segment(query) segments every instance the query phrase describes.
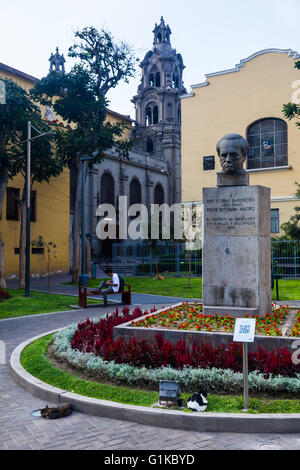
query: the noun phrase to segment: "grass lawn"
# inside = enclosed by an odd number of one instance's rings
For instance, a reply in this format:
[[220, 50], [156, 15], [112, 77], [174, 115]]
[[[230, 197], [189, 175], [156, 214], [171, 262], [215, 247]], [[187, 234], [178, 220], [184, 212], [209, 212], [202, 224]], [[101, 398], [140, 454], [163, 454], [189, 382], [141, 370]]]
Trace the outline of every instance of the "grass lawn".
[[141, 390], [136, 390], [126, 387], [110, 386], [90, 381], [87, 381], [60, 370], [53, 366], [46, 356], [46, 350], [52, 340], [52, 335], [41, 338], [30, 345], [22, 351], [21, 360], [21, 364], [29, 373], [45, 382], [54, 386], [77, 394], [105, 400], [114, 401], [122, 403], [135, 405], [148, 406], [158, 401], [158, 392], [148, 392]]
[[[293, 300], [300, 300], [300, 280], [291, 279], [287, 280], [280, 280], [282, 279], [278, 280], [279, 292], [279, 299], [282, 300], [288, 301]], [[275, 285], [273, 292], [273, 300], [276, 300], [276, 282]]]
[[[177, 297], [202, 299], [202, 278], [191, 278], [191, 288], [188, 288], [188, 279], [186, 278], [167, 277], [163, 280], [157, 280], [150, 277], [129, 277], [124, 279], [126, 283], [130, 283], [133, 292], [137, 293], [152, 294]], [[280, 301], [300, 300], [300, 280], [279, 280], [279, 297]], [[89, 285], [92, 287], [98, 287], [100, 280], [91, 280]], [[276, 287], [274, 287], [273, 294], [273, 300], [276, 300]]]
[[[148, 407], [158, 402], [158, 391], [149, 391], [122, 386], [110, 385], [89, 381], [76, 377], [57, 368], [52, 365], [46, 356], [46, 351], [52, 340], [52, 334], [38, 340], [32, 343], [23, 350], [21, 357], [21, 364], [30, 374], [51, 385], [80, 395], [138, 406], [144, 406]], [[300, 413], [300, 400], [260, 398], [249, 398], [249, 413]], [[207, 411], [214, 412], [240, 413], [243, 408], [243, 398], [240, 396], [226, 396], [209, 394]], [[181, 396], [184, 400], [188, 400], [190, 393], [185, 393]]]
[[[62, 295], [43, 293], [34, 291], [30, 291], [31, 296], [26, 298], [24, 295], [24, 290], [14, 289], [8, 291], [12, 297], [8, 300], [0, 303], [0, 319], [16, 317], [30, 315], [55, 312], [75, 309], [69, 305], [75, 305], [79, 302], [76, 297]], [[94, 300], [92, 303], [96, 303]]]
[[[188, 279], [186, 278], [167, 277], [163, 280], [157, 280], [150, 277], [129, 277], [124, 279], [126, 283], [130, 284], [133, 293], [140, 293], [176, 297], [196, 298], [201, 299], [202, 297], [202, 278], [191, 278], [191, 288], [188, 288]], [[89, 287], [98, 287], [101, 280], [89, 280]]]

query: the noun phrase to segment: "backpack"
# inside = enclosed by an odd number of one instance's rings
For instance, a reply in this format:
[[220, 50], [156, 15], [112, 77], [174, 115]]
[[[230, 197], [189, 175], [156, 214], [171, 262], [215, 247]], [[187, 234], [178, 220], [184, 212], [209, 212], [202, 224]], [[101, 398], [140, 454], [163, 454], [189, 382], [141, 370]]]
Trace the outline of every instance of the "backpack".
[[120, 282], [119, 288], [119, 292], [122, 292], [124, 289], [125, 283], [124, 279], [120, 276], [118, 274], [119, 280], [119, 284]]

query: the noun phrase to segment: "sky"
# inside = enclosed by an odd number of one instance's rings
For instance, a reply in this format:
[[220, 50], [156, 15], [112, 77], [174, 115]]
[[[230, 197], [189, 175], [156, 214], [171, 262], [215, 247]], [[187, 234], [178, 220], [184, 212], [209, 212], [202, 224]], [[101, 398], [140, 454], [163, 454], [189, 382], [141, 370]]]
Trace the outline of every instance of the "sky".
[[[189, 93], [191, 85], [205, 81], [205, 74], [231, 68], [257, 51], [269, 48], [292, 49], [300, 52], [299, 20], [300, 14], [300, 0], [192, 0], [110, 0], [52, 0], [48, 2], [37, 0], [0, 0], [0, 62], [39, 78], [48, 74], [50, 54], [58, 47], [67, 60], [66, 67], [67, 72], [73, 63], [67, 57], [69, 47], [74, 43], [74, 32], [87, 26], [93, 26], [99, 29], [103, 27], [112, 33], [116, 39], [124, 40], [131, 45], [140, 61], [153, 46], [153, 28], [162, 15], [172, 31], [171, 44], [182, 56], [186, 67], [183, 75], [185, 87]], [[141, 68], [137, 66], [136, 77], [131, 79], [129, 84], [121, 83], [108, 95], [110, 109], [135, 118], [134, 108], [131, 100], [137, 91], [141, 76]]]

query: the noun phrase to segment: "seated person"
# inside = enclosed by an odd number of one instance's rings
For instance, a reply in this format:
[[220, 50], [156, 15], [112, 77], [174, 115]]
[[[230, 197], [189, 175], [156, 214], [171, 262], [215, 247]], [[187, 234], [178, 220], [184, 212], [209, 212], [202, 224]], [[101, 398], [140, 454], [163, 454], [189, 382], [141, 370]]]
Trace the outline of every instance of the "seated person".
[[111, 293], [118, 293], [120, 287], [120, 283], [119, 276], [115, 273], [113, 273], [111, 268], [110, 268], [105, 271], [108, 276], [112, 278], [112, 280], [102, 281], [99, 286], [98, 288], [99, 292], [103, 295], [104, 305], [108, 305], [107, 299], [107, 295]]

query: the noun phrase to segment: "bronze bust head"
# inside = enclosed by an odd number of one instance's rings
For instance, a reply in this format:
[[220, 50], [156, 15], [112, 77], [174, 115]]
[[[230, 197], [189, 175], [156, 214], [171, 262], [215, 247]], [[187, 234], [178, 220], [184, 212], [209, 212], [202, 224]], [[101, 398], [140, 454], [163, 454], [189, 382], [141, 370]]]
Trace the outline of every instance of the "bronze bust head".
[[246, 159], [249, 146], [248, 142], [240, 135], [236, 134], [228, 134], [223, 137], [217, 144], [217, 152], [219, 156], [223, 172], [228, 174], [233, 175], [239, 172], [244, 171], [243, 166]]

